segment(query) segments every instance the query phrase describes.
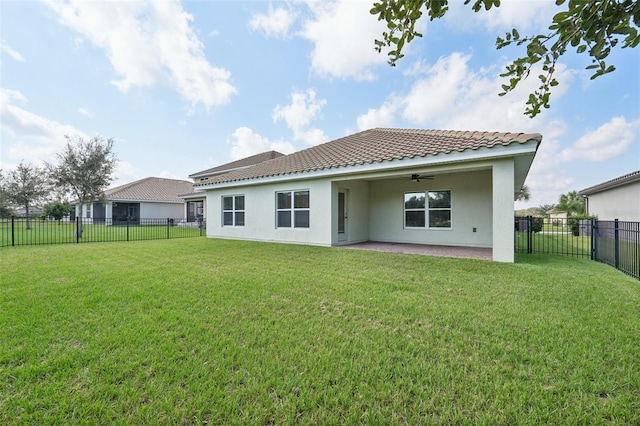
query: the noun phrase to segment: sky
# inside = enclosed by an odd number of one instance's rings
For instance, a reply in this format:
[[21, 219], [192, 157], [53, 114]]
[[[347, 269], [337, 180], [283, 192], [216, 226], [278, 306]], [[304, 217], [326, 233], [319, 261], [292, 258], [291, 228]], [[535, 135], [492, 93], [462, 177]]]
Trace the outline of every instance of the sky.
[[521, 35], [544, 32], [559, 9], [552, 0], [503, 0], [500, 8], [475, 13], [461, 1], [454, 1], [444, 19], [417, 22], [422, 36], [410, 44], [396, 67], [388, 66], [386, 54], [374, 51], [374, 39], [380, 39], [386, 25], [369, 13], [374, 0], [278, 1], [0, 1], [0, 168], [8, 171], [22, 161], [28, 164], [54, 163], [66, 143], [65, 134], [72, 138], [113, 137], [118, 164], [112, 187], [150, 176], [189, 180], [188, 175], [263, 151], [274, 150], [287, 154], [374, 127], [539, 133], [544, 136], [526, 181], [532, 197], [526, 202], [516, 202], [515, 208], [557, 203], [560, 194], [582, 189], [640, 169], [640, 49], [615, 49], [606, 62], [616, 66], [617, 71], [590, 81], [590, 57], [569, 51], [561, 60], [555, 74], [560, 83], [552, 92], [551, 107], [532, 120], [524, 114], [527, 95], [539, 86], [536, 71], [514, 92], [500, 98], [504, 67], [525, 52], [517, 47], [495, 50], [495, 40], [516, 26]]

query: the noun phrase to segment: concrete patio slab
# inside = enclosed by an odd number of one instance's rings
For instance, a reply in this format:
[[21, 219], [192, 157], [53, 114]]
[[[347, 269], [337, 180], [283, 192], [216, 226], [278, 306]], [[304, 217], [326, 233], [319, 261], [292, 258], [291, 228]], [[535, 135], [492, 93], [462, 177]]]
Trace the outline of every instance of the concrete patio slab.
[[492, 248], [463, 247], [415, 244], [401, 243], [393, 243], [369, 241], [360, 243], [341, 246], [340, 247], [349, 249], [370, 250], [374, 251], [416, 254], [429, 256], [459, 258], [466, 258], [484, 260], [492, 260]]

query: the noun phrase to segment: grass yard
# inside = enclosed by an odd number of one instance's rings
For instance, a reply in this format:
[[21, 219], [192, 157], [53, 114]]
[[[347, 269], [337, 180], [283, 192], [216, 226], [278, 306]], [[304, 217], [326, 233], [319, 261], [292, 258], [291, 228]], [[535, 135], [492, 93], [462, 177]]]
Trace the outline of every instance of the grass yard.
[[[590, 257], [591, 249], [591, 237], [585, 236], [575, 236], [568, 232], [564, 233], [550, 232], [531, 233], [531, 241], [533, 253], [558, 253], [579, 256]], [[526, 232], [515, 232], [515, 244], [516, 252], [527, 252], [527, 244], [529, 236]]]
[[193, 238], [177, 240], [6, 248], [0, 249], [0, 424], [8, 424], [369, 424], [640, 424], [640, 283], [610, 267], [581, 258], [541, 255], [518, 255], [518, 264], [509, 264], [330, 248]]

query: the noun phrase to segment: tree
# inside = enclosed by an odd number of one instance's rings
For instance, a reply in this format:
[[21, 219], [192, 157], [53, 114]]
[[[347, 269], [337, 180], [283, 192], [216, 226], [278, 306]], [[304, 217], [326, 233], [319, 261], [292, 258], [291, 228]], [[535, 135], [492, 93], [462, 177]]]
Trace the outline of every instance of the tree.
[[530, 191], [528, 186], [527, 185], [523, 185], [518, 194], [517, 199], [519, 201], [528, 201], [530, 198]]
[[45, 170], [39, 167], [25, 164], [21, 162], [17, 165], [15, 170], [10, 171], [3, 186], [3, 190], [8, 201], [20, 206], [25, 206], [26, 224], [26, 229], [31, 229], [31, 219], [30, 208], [36, 204], [43, 201], [49, 194], [50, 189], [48, 183]]
[[554, 204], [543, 204], [545, 205], [540, 205], [539, 208], [543, 214], [544, 216], [548, 216], [552, 211], [556, 209], [556, 205]]
[[[521, 36], [515, 27], [503, 37], [497, 37], [496, 44], [498, 50], [510, 45], [526, 46], [526, 54], [507, 65], [506, 70], [501, 76], [509, 79], [509, 84], [503, 84], [501, 96], [513, 91], [522, 80], [528, 77], [534, 65], [541, 63], [543, 72], [538, 76], [542, 83], [537, 90], [530, 94], [526, 105], [525, 114], [532, 118], [541, 112], [542, 107], [549, 108], [551, 89], [559, 84], [554, 77], [557, 62], [566, 52], [568, 48], [574, 48], [578, 54], [588, 53], [592, 63], [585, 68], [592, 73], [591, 80], [615, 70], [614, 65], [607, 65], [605, 61], [614, 47], [635, 48], [640, 44], [638, 29], [640, 25], [640, 2], [636, 0], [556, 0], [557, 7], [567, 3], [567, 8], [555, 14], [546, 34], [540, 34]], [[415, 23], [422, 15], [423, 7], [431, 20], [443, 17], [448, 9], [448, 0], [377, 0], [370, 13], [387, 22], [388, 31], [383, 32], [383, 40], [375, 40], [375, 48], [380, 53], [384, 47], [390, 47], [389, 55], [389, 63], [393, 66], [403, 57], [402, 48], [416, 37], [423, 37], [415, 29]], [[470, 4], [474, 12], [500, 6], [500, 0], [465, 0], [464, 5]]]
[[566, 212], [568, 217], [575, 215], [580, 215], [585, 214], [585, 203], [584, 198], [577, 193], [577, 191], [571, 191], [566, 194], [562, 194], [559, 199], [559, 204], [555, 206], [557, 211]]
[[[73, 139], [66, 135], [67, 143], [63, 152], [56, 155], [59, 161], [58, 165], [46, 164], [53, 183], [60, 190], [71, 194], [75, 201], [81, 205], [103, 200], [105, 191], [113, 180], [112, 175], [117, 162], [113, 149], [113, 138], [105, 139], [99, 136], [86, 140], [80, 137]], [[80, 228], [78, 232], [78, 237], [82, 237], [82, 225], [80, 220]]]
[[65, 201], [58, 201], [60, 200], [46, 204], [43, 208], [42, 213], [44, 217], [51, 217], [59, 222], [60, 222], [62, 218], [70, 214], [73, 208], [69, 202]]
[[8, 218], [15, 215], [15, 211], [13, 209], [9, 204], [8, 198], [4, 189], [4, 176], [0, 168], [0, 218]]

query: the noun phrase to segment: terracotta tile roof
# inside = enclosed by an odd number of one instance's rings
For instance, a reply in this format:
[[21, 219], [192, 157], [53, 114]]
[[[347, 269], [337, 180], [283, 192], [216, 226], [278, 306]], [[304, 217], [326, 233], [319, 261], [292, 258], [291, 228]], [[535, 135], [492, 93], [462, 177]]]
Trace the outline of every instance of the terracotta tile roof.
[[640, 170], [638, 170], [610, 180], [579, 191], [579, 195], [588, 195], [628, 183], [634, 182], [640, 180]]
[[141, 200], [167, 202], [183, 203], [182, 199], [178, 198], [178, 195], [193, 192], [193, 183], [189, 181], [153, 177], [150, 177], [109, 189], [104, 193], [107, 200]]
[[364, 131], [303, 150], [295, 153], [257, 164], [251, 167], [233, 171], [211, 178], [202, 185], [223, 183], [282, 175], [308, 172], [312, 171], [418, 157], [494, 147], [500, 145], [505, 146], [515, 143], [521, 144], [531, 140], [541, 141], [542, 136], [537, 133], [527, 134], [515, 133], [427, 130], [407, 129], [377, 128]]
[[208, 169], [189, 175], [190, 178], [195, 178], [203, 176], [209, 176], [224, 173], [233, 170], [247, 167], [266, 161], [283, 156], [285, 155], [276, 151], [268, 151], [248, 157]]

